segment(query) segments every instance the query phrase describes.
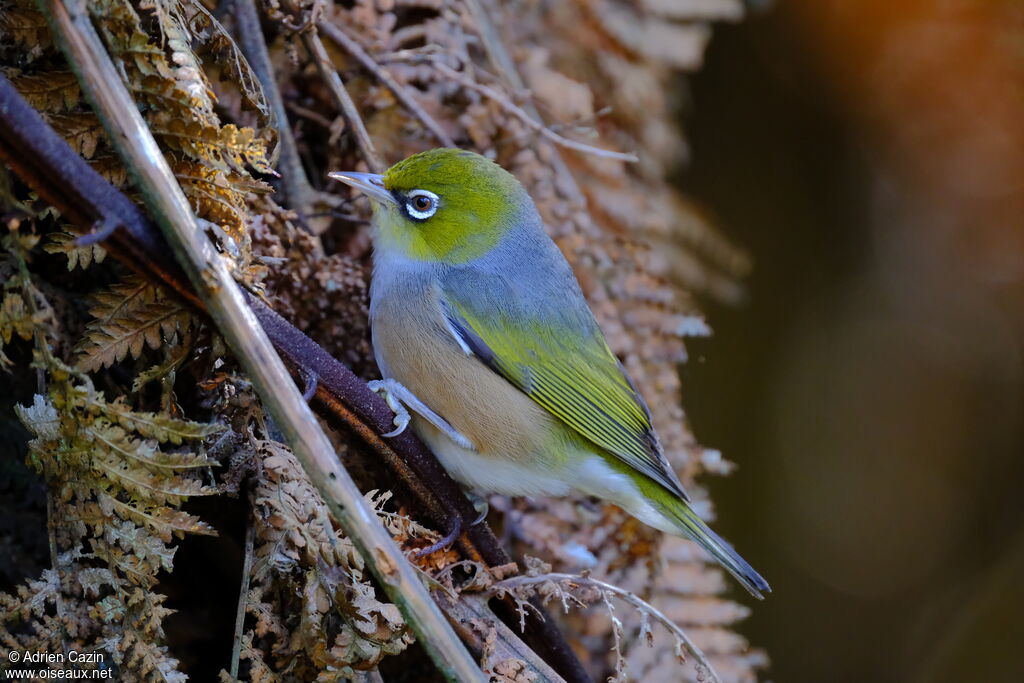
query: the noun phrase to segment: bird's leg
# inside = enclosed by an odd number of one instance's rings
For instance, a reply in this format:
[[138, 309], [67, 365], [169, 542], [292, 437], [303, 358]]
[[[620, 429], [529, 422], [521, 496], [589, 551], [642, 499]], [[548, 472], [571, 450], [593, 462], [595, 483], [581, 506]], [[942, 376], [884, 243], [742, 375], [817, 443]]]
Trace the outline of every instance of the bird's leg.
[[393, 437], [402, 433], [407, 427], [411, 419], [410, 415], [398, 395], [400, 389], [412, 395], [399, 382], [388, 379], [368, 381], [369, 388], [383, 397], [389, 407], [395, 414], [393, 422], [396, 427], [395, 430], [383, 434], [384, 437]]
[[[448, 521], [449, 531], [443, 538], [431, 545], [413, 552], [413, 558], [418, 559], [429, 555], [452, 545], [462, 533], [463, 525], [462, 518], [458, 513], [453, 511]], [[489, 505], [486, 499], [478, 494], [466, 491], [466, 495], [472, 503], [478, 514], [477, 518], [472, 522], [471, 526], [475, 526], [483, 521], [487, 516], [489, 509]]]
[[468, 450], [477, 450], [472, 442], [431, 409], [402, 384], [393, 379], [374, 380], [368, 383], [369, 388], [382, 396], [396, 415], [394, 422], [396, 429], [381, 436], [390, 437], [396, 436], [404, 431], [411, 419], [408, 408], [425, 419], [458, 445]]
[[461, 534], [462, 530], [462, 519], [457, 513], [449, 518], [450, 530], [443, 538], [431, 545], [414, 552], [413, 557], [417, 559], [427, 556], [433, 553], [451, 546], [458, 538]]

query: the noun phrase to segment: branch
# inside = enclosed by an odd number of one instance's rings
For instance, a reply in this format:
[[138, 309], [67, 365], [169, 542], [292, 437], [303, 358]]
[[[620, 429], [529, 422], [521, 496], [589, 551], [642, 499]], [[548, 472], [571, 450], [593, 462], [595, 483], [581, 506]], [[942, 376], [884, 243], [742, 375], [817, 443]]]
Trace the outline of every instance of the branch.
[[[487, 0], [465, 0], [477, 28], [486, 53], [491, 64], [515, 93], [525, 90], [525, 85], [514, 63], [496, 26], [491, 20], [489, 12], [497, 13], [502, 11]], [[574, 176], [557, 149], [552, 148], [552, 165], [572, 201], [580, 205], [586, 205], [586, 199]], [[525, 106], [525, 110], [538, 120], [543, 120], [533, 101], [528, 101]], [[484, 8], [485, 1], [490, 7]]]
[[295, 455], [382, 586], [399, 609], [440, 672], [453, 681], [483, 680], [480, 668], [458, 638], [421, 581], [338, 460], [334, 450], [245, 301], [226, 264], [207, 239], [156, 142], [92, 26], [84, 1], [66, 5], [59, 0], [41, 0], [40, 4], [87, 97], [144, 198], [201, 298], [253, 383], [261, 399], [285, 435]]
[[[462, 593], [457, 600], [447, 600], [446, 610], [453, 622], [453, 626], [481, 659], [484, 669], [489, 673], [490, 664], [506, 660], [521, 660], [538, 678], [528, 678], [537, 683], [564, 683], [564, 679], [560, 676], [521, 641], [519, 636], [496, 617], [487, 604], [488, 598], [478, 594]], [[521, 674], [516, 680], [527, 679]]]
[[[279, 134], [280, 166], [281, 180], [289, 206], [300, 215], [303, 228], [312, 233], [306, 219], [311, 212], [316, 193], [309, 183], [300, 159], [281, 93], [278, 87], [260, 24], [259, 16], [254, 0], [236, 0], [234, 4], [234, 15], [239, 38], [239, 45], [254, 74], [260, 82], [272, 110]], [[322, 250], [318, 237], [315, 244]]]
[[[677, 639], [677, 655], [681, 661], [685, 659], [682, 652], [683, 647], [696, 660], [698, 668], [698, 680], [705, 680], [701, 674], [705, 672], [713, 683], [722, 683], [720, 678], [701, 649], [697, 647], [683, 630], [662, 612], [633, 593], [611, 584], [587, 576], [558, 573], [545, 573], [537, 575], [522, 575], [513, 577], [494, 583], [487, 591], [493, 595], [500, 596], [505, 593], [515, 594], [523, 588], [555, 583], [561, 590], [582, 587], [595, 588], [607, 604], [607, 595], [612, 595], [659, 622]], [[566, 595], [562, 595], [563, 604], [567, 610]], [[553, 595], [547, 592], [543, 593], [550, 599]]]
[[328, 21], [319, 21], [318, 26], [319, 30], [344, 49], [389, 89], [401, 103], [423, 123], [444, 147], [456, 147], [455, 142], [409, 93], [408, 88], [399, 83], [370, 56], [361, 46], [338, 26]]
[[236, 614], [230, 669], [231, 680], [238, 680], [238, 675], [244, 627], [254, 554], [255, 524], [251, 516], [247, 514], [246, 525], [245, 545], [244, 547], [245, 553], [240, 583], [239, 599]]
[[347, 91], [314, 26], [302, 31], [301, 35], [304, 45], [316, 64], [319, 72], [329, 89], [337, 107], [342, 113], [353, 132], [364, 159], [372, 172], [381, 174], [385, 167], [379, 156], [353, 100]]
[[640, 159], [634, 154], [607, 150], [564, 137], [534, 118], [522, 108], [510, 100], [503, 92], [478, 82], [463, 73], [451, 68], [435, 55], [398, 52], [392, 56], [397, 61], [406, 61], [416, 63], [427, 63], [444, 76], [451, 80], [492, 100], [506, 111], [521, 120], [525, 125], [553, 143], [562, 147], [604, 158], [614, 159], [626, 162], [636, 162]]
[[[0, 73], [0, 158], [37, 194], [60, 211], [63, 217], [86, 233], [94, 226], [117, 226], [103, 245], [114, 257], [139, 274], [167, 288], [198, 311], [205, 312], [205, 306], [192, 289], [179, 265], [169, 257], [169, 249], [161, 234], [140, 209], [73, 151]], [[392, 429], [393, 415], [384, 401], [346, 367], [260, 301], [252, 308], [275, 346], [305, 376], [318, 378], [313, 406], [335, 428], [352, 430], [383, 458], [435, 523], [444, 524], [452, 514], [462, 517], [464, 533], [460, 545], [470, 559], [479, 559], [492, 568], [511, 561], [486, 523], [472, 524], [478, 512], [433, 456], [409, 430], [386, 442], [378, 435]], [[531, 616], [526, 641], [567, 680], [578, 683], [590, 680], [553, 620]], [[498, 605], [506, 621], [514, 622], [514, 606]]]

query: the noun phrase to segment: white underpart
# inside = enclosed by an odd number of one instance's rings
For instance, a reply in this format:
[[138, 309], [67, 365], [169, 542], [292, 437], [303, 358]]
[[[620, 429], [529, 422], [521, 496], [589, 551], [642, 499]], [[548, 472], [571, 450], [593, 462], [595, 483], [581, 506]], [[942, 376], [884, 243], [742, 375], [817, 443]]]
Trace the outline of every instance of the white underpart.
[[582, 460], [571, 466], [571, 475], [577, 483], [575, 488], [582, 493], [604, 499], [616, 504], [647, 525], [667, 532], [678, 533], [676, 526], [646, 500], [637, 487], [627, 476], [613, 470], [604, 459], [599, 456], [587, 453]]
[[612, 469], [603, 458], [588, 451], [578, 450], [559, 471], [507, 458], [497, 458], [463, 448], [437, 430], [420, 428], [416, 430], [453, 477], [478, 492], [515, 496], [537, 497], [541, 496], [562, 497], [575, 492], [600, 498], [616, 504], [647, 525], [669, 532], [678, 533], [677, 527], [649, 503], [628, 477]]
[[417, 432], [439, 459], [447, 471], [456, 479], [473, 489], [482, 493], [494, 493], [517, 496], [565, 496], [572, 490], [568, 484], [550, 473], [508, 458], [500, 458], [493, 455], [485, 455], [463, 448], [438, 430], [418, 428]]

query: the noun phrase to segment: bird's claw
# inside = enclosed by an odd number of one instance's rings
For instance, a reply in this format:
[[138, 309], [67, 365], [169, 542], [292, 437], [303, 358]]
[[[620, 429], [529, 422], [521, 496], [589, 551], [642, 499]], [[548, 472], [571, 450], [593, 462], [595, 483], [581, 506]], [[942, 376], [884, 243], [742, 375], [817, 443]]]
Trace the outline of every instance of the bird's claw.
[[368, 382], [369, 388], [382, 396], [395, 414], [394, 422], [396, 429], [382, 436], [389, 437], [397, 436], [405, 430], [411, 419], [409, 410], [414, 412], [439, 430], [459, 446], [468, 450], [475, 451], [476, 447], [468, 438], [457, 430], [399, 382], [390, 378]]
[[478, 515], [476, 519], [472, 522], [471, 526], [475, 526], [485, 520], [489, 512], [489, 503], [486, 498], [474, 492], [467, 492], [467, 496], [473, 505]]
[[391, 389], [390, 380], [375, 380], [368, 382], [368, 388], [382, 396], [389, 407], [395, 414], [393, 422], [396, 428], [389, 432], [382, 434], [383, 437], [391, 438], [403, 433], [411, 420], [411, 416], [406, 408]]
[[396, 415], [393, 421], [397, 428], [389, 432], [382, 434], [383, 437], [391, 438], [397, 436], [403, 432], [404, 432], [412, 418], [404, 407], [399, 405], [400, 411], [396, 410]]

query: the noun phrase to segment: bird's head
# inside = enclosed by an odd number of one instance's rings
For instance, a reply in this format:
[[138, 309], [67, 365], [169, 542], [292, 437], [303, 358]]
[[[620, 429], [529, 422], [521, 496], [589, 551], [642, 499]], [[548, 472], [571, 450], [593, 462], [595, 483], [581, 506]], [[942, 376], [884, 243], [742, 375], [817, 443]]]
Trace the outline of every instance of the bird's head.
[[532, 201], [515, 177], [493, 162], [478, 154], [460, 149], [440, 148], [413, 155], [389, 168], [383, 175], [351, 172], [330, 172], [330, 177], [355, 187], [369, 196], [374, 206], [374, 240], [376, 249], [396, 250], [407, 258], [424, 261], [438, 261], [450, 264], [464, 263], [487, 254], [518, 221]]

